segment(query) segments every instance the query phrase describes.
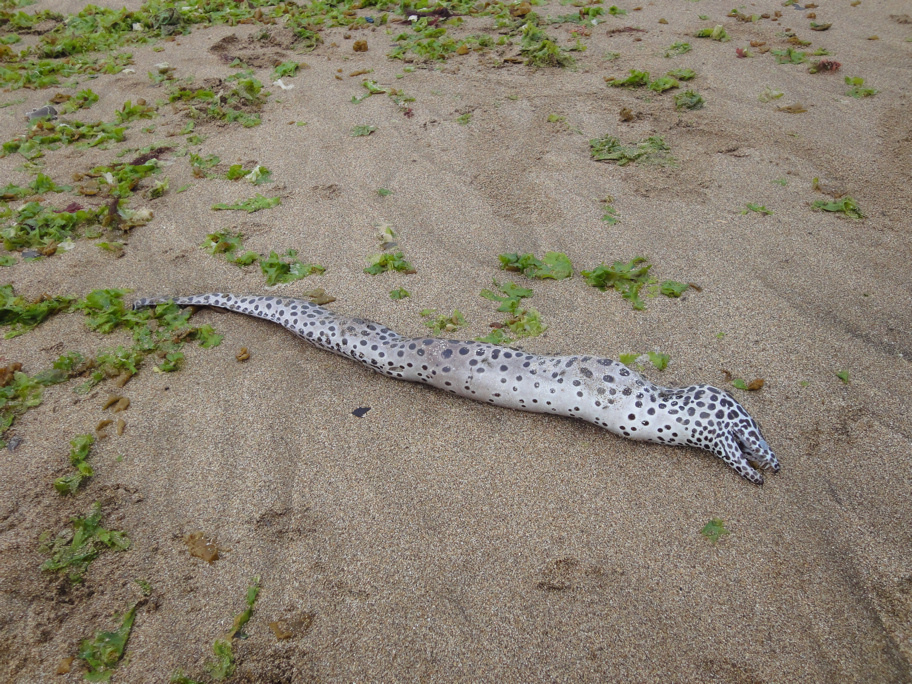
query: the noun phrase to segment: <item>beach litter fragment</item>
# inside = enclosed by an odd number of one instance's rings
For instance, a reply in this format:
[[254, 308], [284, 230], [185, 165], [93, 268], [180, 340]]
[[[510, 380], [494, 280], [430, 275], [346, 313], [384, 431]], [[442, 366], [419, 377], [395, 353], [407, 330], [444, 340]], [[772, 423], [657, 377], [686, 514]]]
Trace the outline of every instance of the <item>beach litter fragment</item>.
[[26, 113], [25, 117], [30, 123], [36, 121], [43, 120], [52, 121], [57, 119], [58, 113], [57, 109], [51, 105], [46, 105], [30, 111]]

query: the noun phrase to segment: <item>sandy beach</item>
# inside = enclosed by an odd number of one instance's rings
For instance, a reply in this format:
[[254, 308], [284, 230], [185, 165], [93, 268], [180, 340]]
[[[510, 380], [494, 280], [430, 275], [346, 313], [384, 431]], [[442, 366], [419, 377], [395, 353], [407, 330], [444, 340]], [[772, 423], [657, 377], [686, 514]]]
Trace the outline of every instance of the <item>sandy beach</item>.
[[[99, 208], [110, 201], [102, 179], [83, 175], [161, 147], [158, 172], [141, 180], [121, 207], [152, 210], [153, 219], [128, 231], [81, 228], [69, 248], [33, 261], [0, 245], [0, 282], [27, 300], [123, 287], [133, 298], [223, 292], [301, 297], [318, 287], [336, 299], [327, 308], [380, 322], [409, 337], [430, 335], [421, 311], [461, 312], [468, 324], [442, 336], [468, 340], [487, 335], [504, 315], [478, 292], [508, 279], [530, 289], [546, 332], [514, 342], [527, 353], [607, 356], [660, 351], [671, 358], [663, 371], [642, 360], [643, 374], [663, 387], [711, 383], [730, 391], [760, 424], [783, 467], [759, 488], [706, 451], [627, 441], [580, 421], [501, 409], [390, 378], [318, 349], [268, 321], [202, 308], [190, 320], [225, 336], [213, 349], [187, 340], [176, 372], [155, 372], [162, 360], [151, 355], [121, 389], [112, 377], [79, 394], [86, 375], [44, 388], [42, 404], [16, 416], [0, 455], [0, 680], [22, 682], [83, 682], [82, 641], [120, 626], [122, 613], [137, 603], [134, 625], [111, 682], [167, 682], [176, 672], [209, 683], [214, 642], [229, 632], [255, 576], [261, 588], [249, 621], [233, 639], [233, 682], [379, 681], [623, 682], [912, 682], [912, 240], [912, 11], [902, 0], [818, 0], [817, 7], [758, 1], [738, 8], [713, 0], [574, 6], [552, 1], [529, 8], [503, 5], [512, 30], [486, 11], [434, 20], [454, 39], [491, 36], [439, 61], [388, 56], [414, 30], [396, 6], [344, 6], [364, 23], [313, 26], [322, 41], [309, 51], [282, 18], [199, 27], [110, 51], [133, 55], [126, 71], [76, 74], [53, 86], [0, 91], [0, 143], [28, 134], [27, 112], [90, 87], [99, 100], [58, 120], [113, 123], [126, 102], [146, 101], [151, 117], [125, 122], [124, 140], [91, 147], [63, 145], [29, 161], [17, 151], [0, 158], [1, 183], [27, 186], [39, 171], [73, 190], [38, 197], [43, 206]], [[31, 377], [71, 350], [89, 356], [134, 341], [129, 331], [94, 332], [74, 309], [0, 344], [0, 367], [16, 363]], [[105, 528], [125, 531], [131, 547], [100, 552], [79, 582], [40, 567], [51, 557], [38, 538], [66, 531], [98, 501]], [[681, 297], [649, 296], [640, 312], [618, 293], [589, 287], [580, 271], [646, 256], [657, 279], [693, 284]], [[200, 247], [211, 233], [241, 232], [244, 249], [264, 256], [293, 250], [326, 272], [269, 288], [258, 264], [239, 266]], [[168, 101], [178, 87], [230, 92], [245, 67], [263, 86], [256, 126], [196, 115], [191, 101]], [[576, 269], [572, 278], [546, 281], [500, 270], [499, 254], [564, 252]], [[664, 163], [594, 161], [589, 141], [611, 135], [626, 145], [659, 135], [669, 149]], [[531, 8], [544, 30], [574, 66], [528, 66], [518, 26]], [[71, 472], [70, 441], [83, 433], [97, 436], [88, 458], [95, 474], [67, 497], [53, 483]], [[364, 273], [385, 225], [416, 272]], [[643, 70], [653, 79], [680, 68], [696, 75], [668, 92], [609, 84]], [[282, 203], [254, 213], [212, 210], [258, 194]], [[213, 563], [191, 555], [186, 539], [199, 532], [221, 550]], [[226, 178], [232, 165], [268, 168], [270, 183]], [[77, 13], [88, 3], [42, 1], [21, 10]], [[10, 48], [37, 46], [61, 23], [51, 19]], [[851, 197], [864, 218], [813, 208]], [[586, 22], [547, 21], [588, 8], [605, 10]], [[844, 77], [861, 78], [876, 94], [854, 97]], [[700, 532], [714, 518], [728, 531], [715, 543]], [[684, 90], [700, 94], [702, 109], [675, 106]], [[302, 62], [296, 73], [276, 85], [275, 66]], [[104, 419], [124, 420], [122, 433], [95, 434]], [[103, 408], [110, 394], [130, 399], [118, 415]], [[10, 199], [0, 234], [28, 198]], [[776, 52], [806, 51], [801, 63], [778, 63]], [[763, 389], [748, 392], [731, 383], [763, 378]], [[729, 41], [694, 35], [720, 25]], [[97, 195], [78, 194], [87, 180], [102, 187]], [[169, 183], [159, 198], [148, 192], [163, 177]], [[809, 72], [822, 58], [840, 65]]]

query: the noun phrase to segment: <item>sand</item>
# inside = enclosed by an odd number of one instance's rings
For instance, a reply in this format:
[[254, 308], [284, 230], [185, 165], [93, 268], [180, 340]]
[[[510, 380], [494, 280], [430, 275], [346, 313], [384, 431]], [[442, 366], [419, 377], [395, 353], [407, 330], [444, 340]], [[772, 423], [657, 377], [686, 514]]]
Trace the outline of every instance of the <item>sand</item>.
[[[194, 177], [186, 156], [164, 155], [171, 190], [161, 200], [131, 199], [154, 210], [155, 220], [128, 233], [122, 259], [81, 238], [63, 255], [0, 269], [0, 279], [25, 297], [123, 287], [143, 296], [210, 292], [265, 293], [258, 267], [241, 269], [198, 248], [208, 233], [233, 227], [256, 252], [295, 250], [327, 271], [271, 291], [291, 298], [319, 286], [337, 298], [331, 309], [379, 321], [408, 336], [426, 335], [420, 310], [461, 311], [470, 324], [456, 336], [476, 338], [502, 317], [478, 291], [504, 276], [496, 256], [506, 252], [565, 252], [578, 270], [645, 254], [658, 277], [699, 284], [679, 299], [657, 297], [640, 313], [614, 292], [600, 293], [579, 277], [561, 281], [525, 280], [548, 331], [519, 345], [529, 352], [605, 355], [662, 350], [672, 358], [666, 371], [644, 370], [654, 382], [672, 386], [706, 382], [728, 387], [760, 423], [783, 468], [762, 487], [752, 486], [707, 452], [626, 441], [577, 421], [498, 409], [384, 377], [310, 346], [269, 322], [209, 310], [194, 315], [226, 336], [215, 350], [187, 344], [181, 371], [155, 374], [152, 359], [120, 392], [130, 399], [124, 435], [100, 440], [89, 458], [97, 474], [72, 498], [58, 496], [51, 482], [70, 472], [68, 440], [94, 430], [112, 386], [107, 381], [86, 397], [72, 392], [79, 380], [48, 388], [42, 405], [21, 416], [6, 436], [23, 440], [16, 452], [3, 451], [0, 498], [0, 679], [16, 682], [81, 682], [82, 665], [56, 676], [59, 664], [140, 597], [137, 577], [150, 582], [153, 595], [140, 608], [116, 682], [165, 682], [177, 669], [203, 681], [213, 642], [229, 629], [254, 575], [263, 587], [244, 640], [234, 640], [238, 682], [375, 681], [912, 682], [912, 431], [912, 296], [908, 215], [912, 169], [912, 27], [890, 18], [909, 10], [901, 0], [820, 0], [816, 22], [833, 22], [827, 33], [810, 32], [808, 13], [773, 2], [748, 4], [744, 13], [783, 12], [782, 20], [745, 23], [726, 17], [731, 2], [650, 2], [592, 28], [576, 69], [538, 69], [502, 61], [519, 53], [516, 45], [413, 66], [386, 58], [393, 39], [383, 29], [326, 29], [316, 51], [299, 55], [278, 26], [261, 42], [257, 24], [200, 29], [172, 41], [131, 48], [134, 72], [78, 80], [101, 100], [72, 119], [111, 121], [125, 100], [162, 100], [169, 86], [152, 84], [146, 73], [164, 60], [197, 83], [234, 74], [221, 55], [241, 56], [268, 85], [273, 59], [306, 61], [290, 91], [274, 86], [257, 128], [197, 121], [204, 142], [189, 149], [230, 163], [264, 164], [276, 182], [264, 185]], [[79, 585], [40, 569], [39, 534], [63, 530], [98, 500], [107, 526], [128, 532], [132, 548], [100, 555]], [[29, 334], [2, 342], [2, 357], [34, 374], [71, 349], [88, 354], [129, 340], [128, 333], [97, 334], [75, 313], [55, 316]], [[156, 119], [132, 123], [125, 142], [106, 150], [59, 149], [45, 155], [45, 171], [57, 181], [158, 141], [184, 150], [186, 115], [163, 104]], [[608, 87], [603, 78], [692, 67], [705, 108], [676, 112], [671, 93]], [[601, 164], [590, 159], [588, 140], [608, 134], [629, 142], [660, 134], [671, 148], [674, 166]], [[752, 39], [781, 50], [784, 27], [830, 50], [843, 67], [836, 73], [808, 74], [806, 65], [778, 65], [770, 53], [736, 58]], [[392, 224], [417, 274], [362, 273], [382, 223]], [[0, 129], [4, 142], [25, 131], [23, 115], [63, 88], [2, 93]], [[859, 221], [812, 209], [814, 177], [845, 188], [868, 216]], [[364, 68], [376, 82], [412, 95], [411, 118], [383, 94], [354, 105]], [[256, 193], [283, 198], [280, 207], [247, 215], [209, 209]], [[199, 530], [225, 551], [211, 564], [190, 555], [183, 538]], [[880, 93], [864, 100], [847, 97], [843, 76], [861, 76]], [[15, 154], [0, 161], [4, 182], [29, 182]], [[469, 18], [451, 34], [495, 33], [491, 17]], [[732, 42], [692, 38], [696, 29], [724, 25]], [[699, 530], [720, 517], [730, 532], [714, 545]], [[725, 373], [766, 385], [751, 393], [732, 388]], [[621, 220], [614, 226], [600, 220], [609, 194]], [[546, 29], [570, 47], [572, 23]], [[692, 52], [665, 59], [665, 47], [690, 41]], [[553, 2], [535, 9], [543, 16], [577, 11]], [[371, 137], [350, 137], [353, 125], [376, 125]], [[773, 214], [739, 213], [750, 202], [767, 206]], [[759, 101], [766, 86], [784, 92], [781, 100]], [[277, 620], [292, 634], [280, 641], [268, 625]], [[401, 285], [412, 297], [393, 302], [387, 292]], [[809, 111], [791, 115], [776, 108], [796, 102]], [[367, 39], [369, 51], [353, 52], [355, 39]], [[644, 32], [607, 33], [630, 25]]]

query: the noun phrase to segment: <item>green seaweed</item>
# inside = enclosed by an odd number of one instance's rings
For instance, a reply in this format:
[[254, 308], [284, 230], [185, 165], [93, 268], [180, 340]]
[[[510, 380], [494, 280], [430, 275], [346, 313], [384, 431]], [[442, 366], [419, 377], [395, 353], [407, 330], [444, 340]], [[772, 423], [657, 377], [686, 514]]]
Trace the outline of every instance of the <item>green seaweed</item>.
[[664, 57], [669, 58], [690, 52], [692, 47], [689, 43], [683, 42], [677, 42], [665, 49]]
[[648, 358], [655, 368], [661, 371], [666, 368], [670, 360], [670, 355], [659, 352], [647, 352]]
[[322, 275], [326, 269], [318, 264], [305, 263], [296, 259], [297, 251], [289, 248], [284, 255], [279, 256], [275, 251], [271, 251], [269, 256], [260, 259], [261, 272], [266, 276], [267, 284], [269, 286], [296, 281], [315, 274]]
[[704, 98], [698, 93], [692, 90], [687, 90], [674, 96], [674, 100], [676, 109], [686, 109], [693, 110], [702, 109], [705, 104]]
[[122, 302], [127, 290], [106, 289], [93, 291], [73, 307], [85, 313], [87, 326], [106, 335], [121, 327], [131, 331], [134, 341], [132, 348], [121, 347], [101, 353], [96, 360], [97, 369], [77, 391], [84, 393], [107, 377], [124, 374], [135, 374], [148, 355], [153, 354], [164, 361], [154, 368], [158, 372], [172, 372], [179, 369], [184, 359], [181, 349], [185, 340], [197, 339], [203, 347], [217, 346], [218, 335], [208, 326], [194, 328], [188, 323], [193, 310], [180, 308], [172, 302], [166, 302], [149, 309], [131, 310]]
[[640, 295], [642, 288], [648, 286], [647, 296], [654, 296], [661, 294], [670, 297], [680, 297], [689, 285], [673, 281], [659, 282], [649, 274], [652, 266], [645, 257], [638, 256], [628, 262], [616, 261], [610, 266], [603, 264], [590, 271], [585, 271], [581, 273], [588, 284], [602, 291], [614, 289], [630, 302], [635, 310], [645, 310], [646, 306]]
[[52, 192], [57, 193], [71, 191], [73, 186], [64, 186], [56, 184], [49, 176], [39, 172], [33, 181], [26, 186], [18, 186], [11, 183], [0, 189], [0, 199], [6, 201], [20, 199], [34, 195], [42, 195], [48, 192]]
[[724, 520], [717, 518], [713, 518], [700, 530], [700, 534], [715, 544], [719, 541], [722, 536], [730, 533], [728, 529], [725, 528]]
[[52, 296], [44, 295], [34, 302], [29, 302], [21, 296], [15, 295], [12, 284], [0, 286], [0, 326], [7, 326], [11, 327], [3, 336], [8, 339], [27, 333], [55, 314], [70, 311], [76, 297], [62, 296]]
[[72, 206], [62, 210], [55, 210], [38, 202], [29, 202], [17, 209], [9, 211], [6, 224], [0, 228], [0, 235], [7, 250], [22, 250], [32, 248], [50, 254], [55, 253], [58, 245], [77, 236], [82, 228], [101, 222], [101, 216], [107, 215], [107, 207], [96, 210], [83, 209]]
[[413, 274], [416, 272], [412, 265], [405, 259], [402, 251], [397, 251], [390, 253], [383, 253], [374, 255], [370, 258], [368, 267], [364, 268], [364, 273], [372, 275], [377, 275], [389, 271], [396, 271], [408, 274]]
[[691, 80], [696, 77], [696, 72], [688, 68], [680, 68], [667, 72], [667, 76], [683, 81], [687, 81]]
[[504, 333], [502, 328], [493, 328], [488, 335], [481, 337], [476, 337], [475, 340], [481, 342], [498, 345], [510, 345], [514, 340], [509, 337]]
[[609, 196], [605, 198], [603, 209], [604, 213], [601, 220], [605, 222], [609, 225], [616, 225], [621, 222], [619, 215], [613, 204], [613, 198]]
[[143, 179], [160, 172], [160, 163], [155, 157], [141, 164], [119, 163], [108, 166], [99, 166], [92, 169], [90, 175], [101, 178], [107, 185], [108, 194], [113, 197], [122, 198], [127, 198], [131, 196], [138, 185]]
[[127, 308], [123, 301], [123, 296], [127, 294], [127, 290], [119, 289], [104, 289], [91, 291], [86, 297], [75, 305], [76, 309], [84, 312], [87, 317], [87, 324], [91, 329], [104, 334], [110, 333], [115, 329], [122, 326], [132, 330], [147, 322], [153, 317], [149, 310], [132, 311]]
[[277, 65], [272, 72], [272, 78], [275, 80], [283, 78], [296, 76], [300, 68], [301, 63], [293, 61], [287, 61]]
[[68, 476], [57, 478], [54, 483], [55, 489], [62, 495], [75, 494], [83, 480], [94, 475], [94, 471], [87, 461], [89, 453], [95, 441], [94, 436], [87, 434], [76, 436], [70, 443], [71, 447], [69, 459], [76, 472]]
[[680, 82], [676, 79], [670, 76], [663, 76], [649, 83], [648, 88], [656, 92], [661, 93], [671, 89], [680, 87]]
[[85, 675], [85, 679], [90, 682], [104, 682], [110, 679], [123, 656], [133, 625], [139, 603], [134, 603], [123, 616], [120, 627], [116, 631], [110, 632], [97, 631], [92, 640], [87, 639], [82, 641], [78, 654], [79, 659], [84, 662], [88, 670]]
[[825, 200], [820, 200], [814, 201], [812, 205], [813, 209], [827, 212], [840, 213], [844, 214], [846, 217], [858, 220], [865, 218], [865, 216], [858, 204], [853, 198], [847, 196], [840, 199], [831, 201]]
[[3, 368], [3, 384], [0, 388], [0, 448], [6, 447], [6, 443], [2, 438], [5, 433], [13, 424], [18, 416], [30, 409], [41, 405], [44, 387], [58, 384], [84, 371], [87, 364], [79, 352], [70, 352], [59, 357], [50, 368], [31, 376], [16, 369], [16, 366]]
[[514, 253], [502, 254], [498, 256], [503, 270], [521, 272], [526, 276], [532, 278], [559, 280], [572, 277], [573, 269], [571, 262], [565, 254], [556, 252], [547, 252], [541, 261], [531, 253], [521, 255]]
[[574, 66], [575, 60], [567, 51], [563, 49], [537, 25], [537, 19], [529, 20], [531, 15], [527, 15], [521, 34], [520, 52], [526, 57], [526, 65], [537, 67], [556, 67], [565, 68]]
[[758, 213], [765, 216], [774, 214], [773, 212], [764, 206], [756, 203], [746, 203], [745, 208], [740, 211], [740, 215], [745, 215], [751, 212]]
[[790, 47], [783, 49], [775, 49], [770, 52], [776, 59], [777, 63], [782, 64], [800, 64], [806, 62], [808, 53]]
[[224, 639], [218, 639], [213, 644], [213, 653], [215, 656], [215, 661], [208, 661], [205, 666], [211, 677], [218, 681], [224, 680], [234, 674], [235, 668], [235, 658], [230, 640]]
[[231, 165], [226, 175], [226, 179], [233, 180], [244, 179], [256, 186], [257, 185], [273, 182], [271, 172], [264, 166], [257, 164], [251, 169], [246, 169], [240, 164]]
[[670, 164], [675, 161], [668, 153], [670, 148], [660, 136], [651, 136], [643, 140], [625, 145], [621, 144], [618, 138], [609, 135], [599, 138], [590, 140], [590, 156], [597, 161], [612, 162], [621, 167], [634, 162], [658, 164]]
[[281, 198], [277, 196], [269, 198], [263, 196], [258, 193], [253, 197], [239, 201], [232, 204], [223, 203], [219, 203], [212, 205], [212, 210], [226, 210], [245, 211], [249, 213], [253, 213], [265, 209], [272, 208], [281, 204]]
[[457, 309], [450, 315], [438, 315], [436, 309], [424, 309], [419, 314], [424, 318], [426, 318], [425, 325], [433, 331], [435, 335], [439, 335], [443, 333], [451, 333], [468, 324], [463, 315]]
[[[247, 638], [242, 630], [252, 616], [255, 603], [258, 597], [260, 589], [259, 582], [259, 577], [254, 577], [246, 595], [246, 610], [235, 617], [232, 627], [224, 637], [216, 640], [213, 644], [213, 652], [216, 659], [206, 663], [206, 668], [212, 678], [221, 681], [233, 675], [235, 671], [235, 658], [231, 642], [232, 638]], [[172, 682], [176, 681], [172, 677]]]
[[861, 77], [850, 77], [846, 76], [843, 81], [851, 87], [846, 93], [846, 95], [859, 99], [869, 97], [876, 95], [879, 91], [873, 88], [864, 87], [864, 83], [865, 79]]
[[41, 565], [41, 569], [48, 572], [66, 571], [71, 582], [81, 582], [84, 574], [91, 563], [105, 550], [127, 550], [131, 543], [125, 532], [105, 529], [101, 525], [102, 515], [100, 503], [95, 503], [87, 516], [72, 518], [72, 530], [65, 530], [52, 538], [49, 532], [42, 535], [40, 550], [51, 557]]
[[60, 122], [39, 120], [34, 123], [26, 134], [15, 138], [3, 144], [0, 148], [0, 158], [17, 152], [29, 161], [42, 157], [46, 150], [53, 150], [65, 145], [73, 145], [77, 147], [103, 147], [112, 142], [122, 142], [125, 138], [124, 133], [125, 127], [102, 122], [86, 123], [76, 121]]
[[156, 114], [155, 107], [146, 104], [144, 100], [138, 100], [135, 105], [129, 100], [122, 105], [121, 109], [115, 112], [116, 124], [125, 123], [141, 119], [153, 118]]
[[351, 137], [364, 137], [369, 136], [373, 133], [379, 129], [375, 126], [371, 125], [357, 125], [352, 128], [350, 133]]
[[650, 73], [647, 71], [630, 70], [628, 78], [622, 79], [615, 79], [608, 82], [611, 87], [620, 87], [633, 88], [646, 87], [650, 81]]
[[640, 371], [644, 371], [644, 366], [639, 363], [639, 360], [645, 358], [659, 371], [663, 371], [667, 366], [670, 360], [670, 355], [659, 352], [651, 352], [641, 353], [636, 352], [632, 353], [619, 354], [619, 361], [628, 367], [635, 368]]
[[500, 293], [487, 289], [481, 291], [480, 296], [500, 304], [496, 311], [509, 314], [500, 328], [496, 328], [484, 338], [479, 338], [480, 341], [490, 341], [497, 338], [496, 344], [508, 344], [513, 341], [505, 336], [501, 328], [507, 328], [518, 337], [536, 336], [542, 333], [546, 328], [541, 321], [539, 312], [534, 309], [524, 307], [522, 299], [531, 297], [534, 292], [530, 289], [521, 287], [510, 281], [499, 283], [495, 279], [493, 283]]
[[723, 42], [729, 42], [730, 37], [722, 25], [717, 25], [711, 28], [706, 28], [698, 30], [694, 35], [700, 38], [709, 38], [716, 41]]
[[690, 288], [690, 284], [668, 280], [666, 281], [662, 281], [659, 286], [659, 290], [661, 294], [669, 297], [676, 298], [680, 297], [686, 290]]
[[216, 233], [208, 234], [206, 240], [201, 244], [202, 248], [212, 255], [223, 254], [228, 261], [242, 267], [254, 263], [260, 259], [260, 255], [251, 251], [247, 251], [242, 254], [237, 254], [242, 247], [244, 237], [242, 233], [233, 233], [229, 231], [221, 231]]
[[211, 325], [205, 324], [196, 328], [192, 336], [197, 340], [198, 340], [202, 348], [213, 348], [219, 346], [224, 338], [224, 335], [217, 333]]

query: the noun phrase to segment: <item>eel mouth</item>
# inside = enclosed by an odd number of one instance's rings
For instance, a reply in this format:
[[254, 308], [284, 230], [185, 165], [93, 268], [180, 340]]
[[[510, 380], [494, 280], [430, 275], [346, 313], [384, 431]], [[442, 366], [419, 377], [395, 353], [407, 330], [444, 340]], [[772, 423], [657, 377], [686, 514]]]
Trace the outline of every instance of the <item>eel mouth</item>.
[[780, 468], [774, 457], [771, 458], [767, 456], [761, 455], [755, 450], [748, 446], [746, 442], [737, 435], [735, 435], [735, 440], [744, 458], [754, 467], [760, 469], [770, 469], [774, 472], [778, 472]]

